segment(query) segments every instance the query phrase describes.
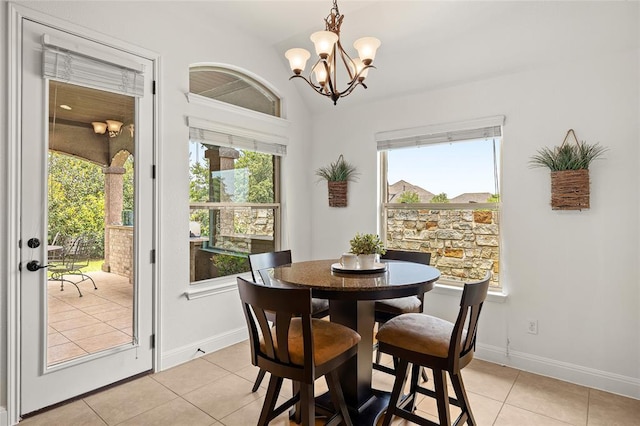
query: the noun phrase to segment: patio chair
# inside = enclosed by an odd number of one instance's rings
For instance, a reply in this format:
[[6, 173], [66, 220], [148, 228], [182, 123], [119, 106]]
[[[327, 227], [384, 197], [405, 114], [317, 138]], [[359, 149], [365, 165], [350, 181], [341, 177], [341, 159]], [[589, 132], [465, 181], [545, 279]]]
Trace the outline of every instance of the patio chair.
[[[83, 296], [78, 284], [87, 280], [91, 281], [95, 290], [98, 290], [95, 282], [90, 276], [82, 272], [82, 268], [88, 267], [93, 240], [83, 235], [69, 240], [62, 250], [62, 257], [60, 262], [50, 264], [49, 269], [50, 275], [49, 280], [61, 282], [61, 291], [64, 291], [64, 283], [66, 282], [75, 286], [81, 298]], [[81, 277], [80, 281], [74, 281], [68, 278], [69, 275]]]

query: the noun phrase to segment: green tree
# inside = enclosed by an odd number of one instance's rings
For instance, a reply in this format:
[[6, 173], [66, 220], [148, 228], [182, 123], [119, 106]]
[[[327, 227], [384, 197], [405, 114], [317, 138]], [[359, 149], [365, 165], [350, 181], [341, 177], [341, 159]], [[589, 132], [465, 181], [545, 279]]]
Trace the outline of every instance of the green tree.
[[192, 202], [204, 202], [209, 201], [209, 167], [207, 163], [203, 161], [204, 162], [195, 162], [190, 167], [190, 179], [189, 200]]
[[49, 232], [51, 236], [58, 234], [65, 237], [73, 237], [84, 233], [96, 241], [94, 257], [103, 257], [104, 235], [104, 175], [101, 167], [88, 161], [50, 151], [48, 158], [49, 173], [48, 178], [48, 208]]
[[434, 196], [430, 201], [430, 203], [449, 203], [450, 200], [448, 199], [447, 194], [444, 192]]
[[124, 165], [125, 171], [123, 178], [123, 210], [134, 210], [134, 190], [135, 186], [134, 177], [134, 159], [131, 154], [127, 159]]
[[244, 198], [245, 202], [256, 203], [274, 203], [273, 172], [273, 155], [247, 151], [241, 151], [240, 156], [235, 163], [235, 170], [247, 170], [248, 178], [243, 181], [246, 183], [238, 185], [236, 181], [236, 194], [243, 194], [238, 198]]
[[500, 194], [492, 194], [487, 200], [488, 203], [496, 203], [500, 202]]
[[400, 203], [419, 203], [420, 199], [418, 193], [414, 191], [405, 191], [400, 195], [399, 200]]

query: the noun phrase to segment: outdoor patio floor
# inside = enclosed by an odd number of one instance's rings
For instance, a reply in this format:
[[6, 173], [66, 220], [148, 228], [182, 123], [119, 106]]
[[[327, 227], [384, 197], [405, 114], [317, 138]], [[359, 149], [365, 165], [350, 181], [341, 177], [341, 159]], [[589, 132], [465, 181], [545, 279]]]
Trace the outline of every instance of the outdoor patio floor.
[[[51, 365], [127, 343], [132, 341], [133, 299], [133, 286], [128, 282], [128, 278], [105, 272], [89, 272], [99, 289], [95, 290], [90, 280], [86, 280], [78, 285], [84, 297], [80, 297], [77, 288], [65, 282], [64, 291], [60, 291], [60, 281], [48, 281], [48, 324], [47, 347], [47, 363]], [[79, 276], [64, 276], [70, 280], [79, 281]]]

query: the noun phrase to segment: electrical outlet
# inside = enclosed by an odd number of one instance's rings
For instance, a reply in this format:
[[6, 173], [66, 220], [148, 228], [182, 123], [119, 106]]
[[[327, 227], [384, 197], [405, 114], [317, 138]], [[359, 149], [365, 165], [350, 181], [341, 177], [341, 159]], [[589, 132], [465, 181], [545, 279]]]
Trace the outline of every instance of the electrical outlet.
[[527, 322], [527, 332], [530, 334], [538, 335], [538, 321], [534, 319], [529, 319]]

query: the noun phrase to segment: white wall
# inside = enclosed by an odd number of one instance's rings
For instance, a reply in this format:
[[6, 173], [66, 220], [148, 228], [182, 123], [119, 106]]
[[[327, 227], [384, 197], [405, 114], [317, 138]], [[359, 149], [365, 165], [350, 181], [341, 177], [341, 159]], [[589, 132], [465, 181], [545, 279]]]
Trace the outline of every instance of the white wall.
[[[312, 186], [314, 257], [336, 256], [348, 247], [348, 241], [356, 231], [376, 231], [377, 158], [374, 136], [375, 132], [498, 115], [506, 115], [502, 152], [501, 281], [509, 295], [505, 303], [486, 303], [479, 333], [479, 356], [528, 370], [640, 398], [640, 355], [639, 215], [639, 126], [639, 55], [636, 38], [634, 50], [611, 46], [611, 52], [594, 54], [576, 60], [550, 64], [522, 72], [352, 108], [334, 108], [314, 120], [313, 145], [313, 169], [326, 164], [342, 153], [363, 172], [358, 183], [350, 184], [348, 208], [328, 208], [325, 186]], [[580, 139], [609, 147], [605, 159], [596, 161], [591, 168], [591, 209], [583, 211], [552, 211], [550, 205], [550, 178], [548, 170], [528, 168], [528, 160], [540, 147], [560, 145], [568, 129], [573, 128]], [[460, 294], [427, 294], [427, 312], [452, 318]], [[526, 320], [531, 318], [539, 321], [539, 335], [526, 334]], [[368, 90], [375, 91], [375, 80], [371, 77]], [[331, 123], [331, 136], [327, 136], [327, 123]]]
[[[295, 256], [302, 259], [310, 257], [310, 233], [307, 219], [310, 215], [307, 171], [310, 158], [305, 146], [310, 138], [308, 113], [293, 85], [288, 80], [288, 70], [280, 58], [280, 52], [225, 25], [223, 17], [197, 13], [198, 2], [122, 2], [122, 10], [113, 16], [113, 2], [79, 2], [24, 2], [24, 6], [90, 28], [89, 34], [101, 33], [158, 53], [161, 59], [159, 86], [159, 158], [158, 167], [161, 210], [160, 214], [159, 281], [161, 304], [161, 324], [160, 347], [163, 369], [197, 356], [196, 349], [201, 347], [208, 352], [232, 343], [246, 334], [246, 327], [235, 288], [216, 296], [187, 300], [183, 293], [189, 288], [188, 236], [188, 130], [185, 117], [194, 107], [187, 102], [186, 94], [189, 90], [189, 64], [200, 62], [214, 62], [242, 68], [262, 78], [285, 99], [285, 117], [291, 121], [288, 154], [282, 164], [284, 186], [282, 203], [285, 216], [283, 246], [294, 250]], [[6, 381], [6, 286], [2, 285], [0, 295], [0, 331], [0, 412], [6, 405], [5, 385]], [[1, 39], [0, 72], [0, 128], [6, 129], [7, 111], [5, 92], [7, 48], [5, 33], [7, 18], [7, 3], [2, 1], [0, 11], [3, 33]], [[7, 141], [3, 130], [0, 148], [4, 165]], [[7, 267], [2, 254], [0, 262], [2, 276], [7, 277]], [[2, 206], [7, 196], [6, 179], [2, 179]]]

